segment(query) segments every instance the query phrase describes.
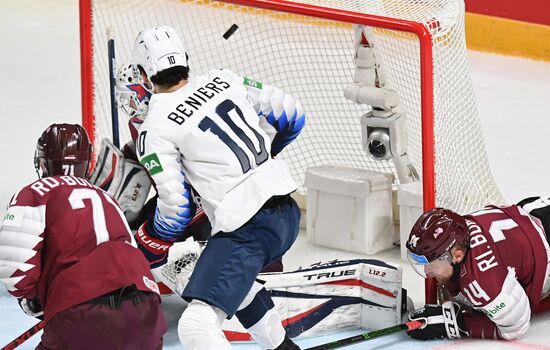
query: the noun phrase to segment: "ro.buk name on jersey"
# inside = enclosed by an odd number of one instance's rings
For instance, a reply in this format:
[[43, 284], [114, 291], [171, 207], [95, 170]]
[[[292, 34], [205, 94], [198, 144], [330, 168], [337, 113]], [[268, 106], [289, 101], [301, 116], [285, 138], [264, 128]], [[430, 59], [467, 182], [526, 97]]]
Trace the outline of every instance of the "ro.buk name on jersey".
[[186, 118], [191, 117], [195, 111], [199, 109], [202, 105], [219, 93], [229, 88], [230, 84], [224, 81], [220, 77], [216, 77], [211, 80], [213, 81], [197, 88], [185, 99], [183, 103], [178, 105], [167, 117], [169, 119], [180, 125], [184, 123]]

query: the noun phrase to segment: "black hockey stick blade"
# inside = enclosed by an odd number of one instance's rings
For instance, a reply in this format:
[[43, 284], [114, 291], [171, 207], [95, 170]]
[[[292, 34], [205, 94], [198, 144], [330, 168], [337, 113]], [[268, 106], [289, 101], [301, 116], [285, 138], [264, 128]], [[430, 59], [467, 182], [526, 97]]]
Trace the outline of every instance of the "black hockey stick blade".
[[382, 329], [373, 331], [342, 339], [319, 345], [305, 349], [306, 350], [323, 350], [334, 349], [342, 347], [364, 341], [399, 332], [404, 330], [409, 331], [419, 328], [423, 326], [423, 322], [419, 321], [410, 321], [405, 323], [398, 325]]
[[0, 350], [9, 350], [14, 349], [23, 343], [44, 328], [46, 322], [43, 320], [38, 323], [19, 336], [1, 349]]

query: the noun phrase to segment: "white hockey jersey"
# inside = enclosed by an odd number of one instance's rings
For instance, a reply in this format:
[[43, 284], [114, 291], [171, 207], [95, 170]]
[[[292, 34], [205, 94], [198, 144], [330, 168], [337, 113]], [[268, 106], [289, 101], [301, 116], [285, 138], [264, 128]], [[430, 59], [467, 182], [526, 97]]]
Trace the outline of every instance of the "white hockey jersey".
[[296, 99], [276, 88], [237, 76], [231, 71], [217, 69], [189, 81], [185, 86], [172, 93], [163, 93], [152, 95], [147, 118], [139, 131], [137, 146], [139, 160], [147, 169], [155, 182], [159, 196], [154, 225], [156, 231], [166, 239], [175, 239], [185, 228], [193, 216], [191, 186], [195, 192], [195, 202], [203, 208], [212, 225], [212, 233], [233, 231], [250, 219], [271, 196], [289, 194], [297, 187], [285, 162], [271, 158], [297, 136], [305, 123], [305, 115], [300, 104]]

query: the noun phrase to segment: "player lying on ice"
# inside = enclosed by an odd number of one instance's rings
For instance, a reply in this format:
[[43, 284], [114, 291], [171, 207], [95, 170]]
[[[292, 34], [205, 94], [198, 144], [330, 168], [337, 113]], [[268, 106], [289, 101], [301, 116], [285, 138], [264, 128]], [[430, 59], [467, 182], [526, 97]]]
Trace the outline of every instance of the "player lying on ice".
[[409, 314], [410, 319], [423, 319], [428, 322], [424, 328], [408, 332], [412, 338], [425, 340], [443, 338], [455, 339], [465, 337], [514, 340], [524, 335], [529, 327], [531, 314], [547, 308], [549, 300], [544, 300], [550, 290], [549, 271], [550, 252], [546, 232], [550, 232], [550, 198], [537, 198], [525, 199], [517, 205], [499, 207], [492, 205], [464, 216], [443, 208], [435, 208], [423, 214], [414, 225], [407, 242], [408, 258], [415, 270], [424, 277], [435, 277], [445, 302], [441, 305], [427, 305]]
[[[86, 178], [92, 147], [85, 130], [80, 125], [64, 124], [53, 124], [39, 137], [35, 157], [35, 166], [40, 179], [18, 191], [11, 201], [0, 230], [0, 279], [12, 295], [18, 298], [22, 309], [31, 316], [39, 317], [43, 315], [46, 325], [38, 349], [162, 349], [162, 337], [166, 330], [166, 323], [160, 308], [158, 288], [149, 269], [149, 263], [138, 249], [122, 212], [113, 199], [101, 189], [89, 183]], [[128, 332], [128, 327], [140, 329], [140, 332]]]

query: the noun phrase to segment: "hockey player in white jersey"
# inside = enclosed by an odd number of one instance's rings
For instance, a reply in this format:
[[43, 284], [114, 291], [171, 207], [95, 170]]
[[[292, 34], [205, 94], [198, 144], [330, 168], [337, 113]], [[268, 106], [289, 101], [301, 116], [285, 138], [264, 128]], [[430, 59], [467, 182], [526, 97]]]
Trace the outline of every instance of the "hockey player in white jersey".
[[[288, 251], [297, 236], [300, 216], [299, 208], [289, 195], [296, 187], [285, 162], [273, 158], [297, 136], [305, 122], [305, 114], [299, 102], [293, 97], [274, 87], [241, 77], [228, 70], [213, 70], [195, 79], [189, 80], [188, 55], [176, 32], [168, 26], [148, 29], [140, 33], [134, 45], [134, 58], [147, 78], [152, 82], [155, 93], [150, 100], [148, 116], [140, 129], [137, 144], [138, 157], [157, 185], [159, 197], [155, 218], [142, 225], [138, 232], [138, 241], [152, 253], [161, 256], [184, 232], [195, 211], [195, 204], [203, 208], [212, 225], [212, 237], [200, 258], [182, 296], [191, 301], [179, 321], [178, 334], [186, 350], [231, 349], [220, 328], [224, 319], [240, 312], [244, 314], [257, 303], [273, 305], [268, 292], [254, 280], [261, 269]], [[272, 308], [263, 315], [255, 315], [248, 320], [239, 319], [263, 349], [299, 349], [285, 334], [280, 317]]]

